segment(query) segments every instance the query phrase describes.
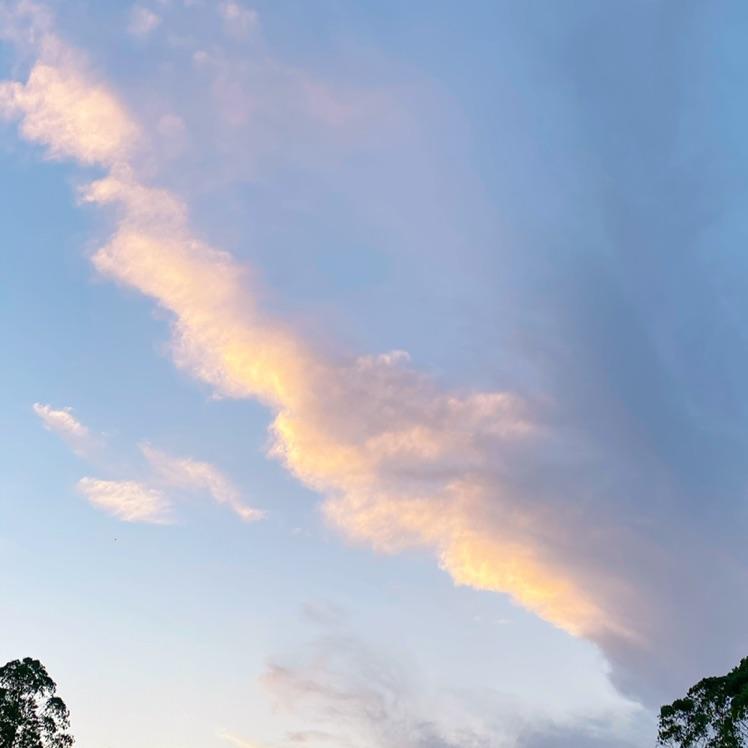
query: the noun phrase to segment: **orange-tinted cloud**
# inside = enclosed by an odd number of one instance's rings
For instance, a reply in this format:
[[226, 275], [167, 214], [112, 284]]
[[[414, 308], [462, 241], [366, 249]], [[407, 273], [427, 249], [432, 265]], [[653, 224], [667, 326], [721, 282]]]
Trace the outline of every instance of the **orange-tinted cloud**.
[[[176, 364], [226, 397], [255, 398], [272, 412], [270, 453], [302, 481], [325, 495], [324, 514], [343, 534], [388, 553], [412, 546], [429, 549], [457, 583], [504, 593], [567, 631], [601, 640], [636, 638], [630, 620], [619, 617], [620, 586], [614, 575], [604, 581], [574, 560], [573, 535], [585, 532], [586, 524], [562, 506], [554, 508], [521, 486], [527, 451], [544, 444], [551, 453], [555, 448], [533, 408], [511, 392], [450, 392], [416, 370], [403, 352], [353, 357], [325, 355], [257, 306], [249, 271], [230, 255], [205, 243], [191, 229], [186, 206], [172, 193], [149, 186], [126, 158], [136, 128], [112, 92], [87, 81], [85, 71], [47, 68], [25, 84], [4, 84], [3, 91], [21, 120], [21, 134], [45, 145], [53, 155], [110, 165], [107, 175], [83, 189], [82, 198], [90, 204], [115, 206], [118, 219], [113, 234], [92, 256], [98, 273], [151, 298], [171, 315], [173, 356]], [[77, 98], [89, 104], [82, 115], [75, 104]]]
[[28, 140], [45, 146], [50, 159], [73, 158], [85, 164], [111, 165], [124, 157], [131, 149], [137, 136], [137, 130], [118, 101], [102, 86], [95, 83], [79, 70], [64, 53], [53, 55], [61, 59], [56, 65], [42, 60], [34, 65], [25, 83], [7, 82], [0, 84], [0, 115], [10, 118], [21, 118], [21, 134]]

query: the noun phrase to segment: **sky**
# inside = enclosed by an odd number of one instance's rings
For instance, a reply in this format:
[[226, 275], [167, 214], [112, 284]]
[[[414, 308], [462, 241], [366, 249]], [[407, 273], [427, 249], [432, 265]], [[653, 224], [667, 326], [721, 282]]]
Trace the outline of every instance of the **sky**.
[[80, 748], [643, 748], [655, 742], [657, 709], [704, 675], [724, 672], [746, 653], [748, 437], [746, 259], [748, 8], [738, 2], [428, 2], [301, 0], [0, 0], [0, 239], [1, 243], [0, 492], [0, 658], [38, 657], [58, 683]]

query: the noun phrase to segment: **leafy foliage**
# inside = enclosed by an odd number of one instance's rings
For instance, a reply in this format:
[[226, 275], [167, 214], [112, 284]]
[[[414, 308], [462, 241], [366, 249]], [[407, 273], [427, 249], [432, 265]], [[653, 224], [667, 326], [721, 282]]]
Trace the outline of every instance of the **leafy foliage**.
[[30, 658], [12, 661], [0, 668], [0, 748], [70, 748], [75, 740], [69, 733], [69, 712], [64, 702], [56, 694], [56, 685], [40, 662]]
[[748, 658], [744, 658], [739, 665], [724, 676], [705, 678], [690, 688], [686, 696], [662, 707], [660, 712], [658, 741], [660, 745], [688, 748], [738, 748], [748, 745]]

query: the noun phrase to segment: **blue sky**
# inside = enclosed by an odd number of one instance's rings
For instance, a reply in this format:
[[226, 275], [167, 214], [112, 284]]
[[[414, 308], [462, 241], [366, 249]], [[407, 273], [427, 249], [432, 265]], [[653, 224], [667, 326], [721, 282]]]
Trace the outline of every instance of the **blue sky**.
[[651, 745], [656, 707], [705, 674], [724, 670], [745, 653], [745, 401], [745, 141], [746, 11], [740, 4], [635, 3], [257, 2], [182, 0], [44, 3], [0, 1], [0, 224], [2, 231], [0, 418], [6, 437], [0, 455], [0, 573], [6, 601], [0, 657], [38, 656], [58, 680], [82, 748], [178, 747], [535, 748]]

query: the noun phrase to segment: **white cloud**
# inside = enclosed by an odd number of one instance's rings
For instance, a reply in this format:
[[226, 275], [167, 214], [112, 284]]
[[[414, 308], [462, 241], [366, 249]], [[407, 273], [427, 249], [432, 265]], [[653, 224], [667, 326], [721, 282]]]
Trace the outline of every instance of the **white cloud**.
[[162, 492], [135, 481], [113, 481], [84, 477], [78, 482], [77, 487], [93, 506], [122, 521], [136, 523], [166, 524], [171, 522], [171, 504]]
[[174, 457], [147, 444], [142, 444], [141, 451], [162, 481], [171, 486], [191, 490], [204, 491], [210, 494], [217, 503], [227, 506], [244, 521], [249, 522], [260, 520], [264, 517], [264, 513], [247, 505], [243, 500], [237, 487], [217, 468], [209, 463], [187, 458]]
[[90, 430], [74, 417], [72, 408], [68, 407], [56, 409], [47, 404], [35, 403], [32, 408], [36, 414], [42, 421], [46, 429], [55, 433], [67, 442], [76, 453], [82, 455], [87, 453], [92, 447], [95, 441], [91, 434]]

